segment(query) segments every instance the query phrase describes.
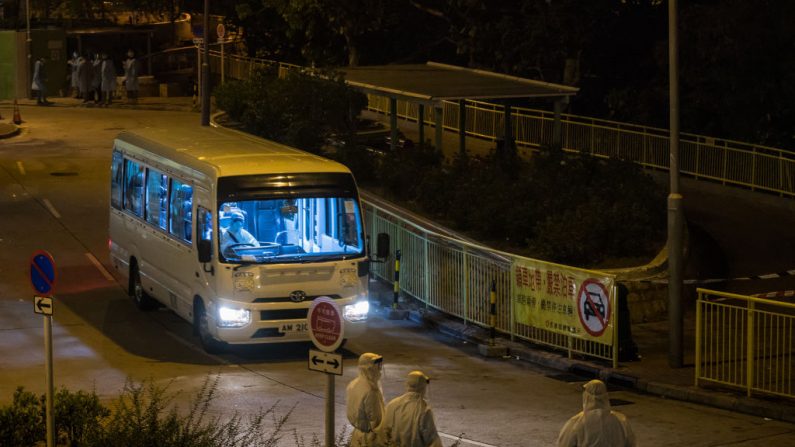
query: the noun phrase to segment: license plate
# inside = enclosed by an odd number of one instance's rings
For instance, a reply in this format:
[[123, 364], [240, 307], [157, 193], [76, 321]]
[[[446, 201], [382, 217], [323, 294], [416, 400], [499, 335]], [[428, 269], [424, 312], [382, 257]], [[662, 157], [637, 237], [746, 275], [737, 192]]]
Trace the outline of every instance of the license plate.
[[282, 324], [280, 330], [281, 333], [300, 333], [308, 331], [308, 323], [288, 323], [286, 324]]

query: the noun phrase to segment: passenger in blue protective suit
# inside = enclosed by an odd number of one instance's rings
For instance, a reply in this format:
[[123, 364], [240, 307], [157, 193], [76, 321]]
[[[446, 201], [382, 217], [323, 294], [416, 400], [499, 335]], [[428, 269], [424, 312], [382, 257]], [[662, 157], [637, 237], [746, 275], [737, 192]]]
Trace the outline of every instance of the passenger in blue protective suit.
[[381, 385], [381, 377], [383, 357], [373, 353], [364, 353], [359, 357], [358, 366], [358, 376], [349, 383], [346, 389], [346, 396], [347, 416], [348, 420], [353, 427], [350, 443], [350, 447], [369, 447], [376, 446], [377, 440], [376, 429], [380, 425], [384, 412], [384, 400]]
[[436, 428], [432, 410], [425, 398], [426, 390], [431, 379], [420, 371], [413, 371], [408, 374], [406, 385], [406, 393], [390, 401], [386, 406], [384, 419], [379, 432], [380, 444], [399, 447], [443, 447]]
[[635, 437], [628, 422], [623, 414], [611, 410], [606, 386], [601, 380], [592, 380], [583, 386], [583, 411], [569, 419], [559, 433], [557, 447], [636, 447]]

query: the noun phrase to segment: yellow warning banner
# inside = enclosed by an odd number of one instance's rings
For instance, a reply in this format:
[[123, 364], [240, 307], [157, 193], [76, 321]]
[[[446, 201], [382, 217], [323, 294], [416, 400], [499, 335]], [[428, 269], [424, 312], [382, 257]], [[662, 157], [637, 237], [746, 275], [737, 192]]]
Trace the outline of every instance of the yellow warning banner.
[[511, 272], [514, 293], [515, 317], [518, 323], [580, 338], [593, 340], [612, 345], [614, 325], [614, 278], [594, 272], [525, 259], [514, 259]]

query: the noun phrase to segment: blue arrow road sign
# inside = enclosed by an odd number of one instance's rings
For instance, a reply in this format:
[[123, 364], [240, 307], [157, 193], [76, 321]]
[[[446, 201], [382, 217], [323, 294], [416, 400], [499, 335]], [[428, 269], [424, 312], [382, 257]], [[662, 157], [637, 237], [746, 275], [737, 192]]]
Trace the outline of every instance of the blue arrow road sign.
[[31, 283], [35, 291], [42, 295], [50, 295], [54, 286], [56, 278], [56, 273], [55, 264], [52, 256], [47, 251], [39, 250], [32, 255], [30, 262], [30, 277]]

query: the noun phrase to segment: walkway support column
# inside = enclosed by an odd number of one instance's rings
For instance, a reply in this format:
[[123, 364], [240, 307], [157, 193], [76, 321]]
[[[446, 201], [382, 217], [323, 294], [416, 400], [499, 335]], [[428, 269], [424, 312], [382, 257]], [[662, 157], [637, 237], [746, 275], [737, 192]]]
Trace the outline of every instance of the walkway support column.
[[553, 136], [553, 146], [557, 149], [562, 149], [563, 145], [562, 111], [567, 103], [568, 105], [568, 97], [562, 97], [555, 100], [554, 105], [554, 113]]
[[147, 73], [148, 75], [152, 75], [152, 65], [151, 56], [152, 52], [151, 51], [151, 47], [152, 33], [147, 33]]
[[443, 153], [443, 114], [444, 112], [442, 103], [434, 106], [433, 111], [434, 109], [435, 135], [435, 146], [437, 150]]
[[424, 104], [420, 103], [418, 105], [418, 124], [419, 144], [424, 144], [424, 131], [425, 109]]
[[511, 155], [515, 153], [514, 146], [514, 138], [512, 128], [512, 108], [510, 103], [506, 102], [504, 106], [504, 128], [503, 133], [504, 147], [503, 147], [505, 155], [511, 154]]
[[396, 150], [398, 137], [397, 116], [397, 98], [393, 97], [389, 97], [390, 105], [390, 150], [393, 154]]
[[459, 108], [458, 106], [459, 121], [458, 119], [459, 129], [459, 151], [461, 155], [466, 154], [466, 103], [464, 99], [460, 99], [458, 102]]

